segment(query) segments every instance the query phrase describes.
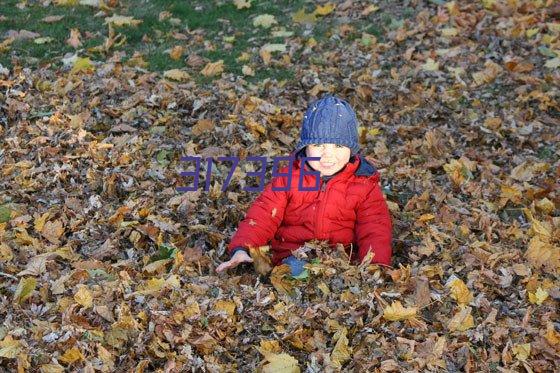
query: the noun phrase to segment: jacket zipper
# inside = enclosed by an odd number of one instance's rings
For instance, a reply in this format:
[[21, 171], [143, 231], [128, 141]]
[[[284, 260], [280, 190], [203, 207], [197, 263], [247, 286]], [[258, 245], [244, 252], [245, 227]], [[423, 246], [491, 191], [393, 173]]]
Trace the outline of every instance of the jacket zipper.
[[315, 222], [315, 230], [316, 228], [315, 236], [321, 240], [326, 239], [322, 237], [323, 233], [323, 219], [322, 218], [327, 204], [322, 202], [326, 199], [328, 185], [327, 187], [327, 182], [325, 182], [321, 178], [321, 186], [320, 191], [318, 197], [318, 206], [316, 207]]

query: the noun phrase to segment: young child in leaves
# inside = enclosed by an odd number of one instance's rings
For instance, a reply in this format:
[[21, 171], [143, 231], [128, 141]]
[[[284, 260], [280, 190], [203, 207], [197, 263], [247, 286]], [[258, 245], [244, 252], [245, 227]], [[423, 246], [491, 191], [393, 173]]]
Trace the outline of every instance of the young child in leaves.
[[[362, 262], [370, 250], [373, 254], [372, 263], [390, 266], [392, 251], [392, 224], [388, 208], [379, 185], [379, 173], [373, 165], [358, 153], [359, 147], [356, 115], [347, 102], [329, 94], [309, 105], [304, 116], [299, 142], [294, 152], [290, 190], [284, 191], [275, 190], [287, 186], [287, 176], [274, 177], [252, 204], [228, 246], [229, 260], [219, 265], [216, 270], [220, 272], [246, 262], [252, 262], [248, 248], [270, 244], [273, 265], [288, 264], [294, 277], [300, 275], [304, 269], [305, 261], [294, 256], [292, 252], [312, 240], [326, 240], [333, 249], [337, 243], [342, 243], [349, 253], [352, 244], [352, 259]], [[297, 187], [302, 166], [306, 172], [320, 171], [320, 189], [315, 191], [302, 191]], [[303, 186], [310, 189], [316, 185], [316, 176], [304, 173]], [[320, 160], [307, 161], [303, 165], [303, 156], [320, 158]], [[287, 166], [279, 172], [287, 174]]]

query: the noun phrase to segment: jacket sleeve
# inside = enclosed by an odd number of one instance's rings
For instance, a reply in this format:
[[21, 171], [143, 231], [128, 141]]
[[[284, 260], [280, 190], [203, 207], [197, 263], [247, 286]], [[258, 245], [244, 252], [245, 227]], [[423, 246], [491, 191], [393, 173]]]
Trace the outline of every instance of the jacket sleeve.
[[265, 188], [261, 194], [257, 197], [248, 210], [245, 217], [239, 224], [237, 231], [233, 236], [227, 250], [229, 255], [237, 248], [259, 247], [267, 244], [274, 236], [283, 219], [286, 206], [288, 199], [288, 191], [273, 191], [272, 187], [278, 188], [286, 185], [286, 177], [277, 177], [272, 180]]
[[356, 239], [358, 247], [358, 256], [360, 263], [371, 249], [374, 255], [371, 263], [375, 263], [390, 266], [391, 264], [392, 249], [391, 245], [392, 237], [392, 223], [390, 213], [379, 184], [379, 173], [368, 180], [369, 187], [365, 197], [358, 206], [356, 224]]

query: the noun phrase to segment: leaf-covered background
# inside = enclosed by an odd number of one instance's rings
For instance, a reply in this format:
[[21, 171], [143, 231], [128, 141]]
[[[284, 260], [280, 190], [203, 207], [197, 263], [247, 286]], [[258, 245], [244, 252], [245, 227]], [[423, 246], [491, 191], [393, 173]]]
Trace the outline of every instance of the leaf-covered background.
[[[560, 370], [560, 225], [558, 181], [560, 174], [560, 7], [555, 0], [409, 1], [233, 1], [5, 0], [0, 10], [0, 366], [6, 371], [146, 371], [429, 371], [550, 372]], [[375, 159], [394, 222], [394, 269], [349, 265], [344, 253], [325, 250], [323, 243], [309, 243], [312, 260], [307, 278], [291, 280], [284, 265], [270, 270], [266, 248], [251, 250], [256, 264], [218, 275], [213, 269], [226, 258], [225, 246], [255, 195], [241, 190], [255, 181], [245, 175], [256, 166], [242, 160], [226, 192], [220, 190], [230, 167], [219, 163], [212, 171], [211, 190], [181, 193], [175, 189], [190, 182], [179, 173], [192, 168], [180, 160], [182, 155], [217, 156], [286, 155], [293, 149], [306, 104], [328, 91], [346, 98], [357, 111], [363, 153]], [[207, 173], [203, 162], [201, 181]]]

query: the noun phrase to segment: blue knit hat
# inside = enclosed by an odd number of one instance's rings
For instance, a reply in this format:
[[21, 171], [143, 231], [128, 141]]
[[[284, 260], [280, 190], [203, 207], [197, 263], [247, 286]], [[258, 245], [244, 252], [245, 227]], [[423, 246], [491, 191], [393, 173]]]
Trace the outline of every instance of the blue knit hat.
[[332, 95], [328, 95], [311, 103], [308, 107], [304, 116], [303, 122], [300, 135], [300, 140], [296, 147], [296, 153], [308, 145], [313, 144], [333, 143], [345, 146], [351, 149], [351, 155], [356, 154], [359, 150], [358, 133], [357, 129], [358, 123], [356, 114], [347, 102]]

